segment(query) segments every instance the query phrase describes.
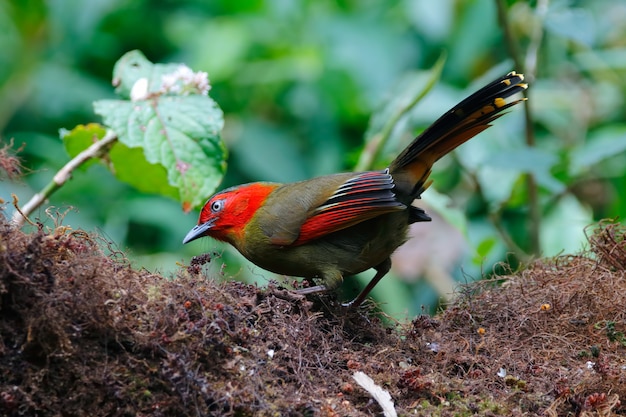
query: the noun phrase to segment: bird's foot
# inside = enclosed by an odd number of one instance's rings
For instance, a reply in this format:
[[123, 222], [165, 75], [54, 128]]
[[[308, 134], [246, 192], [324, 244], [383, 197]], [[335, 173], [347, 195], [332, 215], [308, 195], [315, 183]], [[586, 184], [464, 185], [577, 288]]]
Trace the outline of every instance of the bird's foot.
[[365, 300], [360, 297], [357, 297], [352, 300], [351, 301], [342, 303], [341, 306], [344, 308], [354, 310], [354, 309], [358, 309], [363, 304]]

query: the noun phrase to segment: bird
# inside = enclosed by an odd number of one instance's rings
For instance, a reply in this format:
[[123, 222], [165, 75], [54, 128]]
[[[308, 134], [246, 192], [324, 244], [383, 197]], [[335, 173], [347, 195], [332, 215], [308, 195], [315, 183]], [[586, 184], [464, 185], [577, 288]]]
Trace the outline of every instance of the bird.
[[386, 169], [332, 174], [292, 183], [256, 182], [231, 187], [218, 192], [209, 198], [201, 210], [198, 222], [183, 239], [183, 245], [205, 236], [229, 243], [251, 262], [264, 269], [282, 275], [305, 278], [312, 285], [298, 290], [301, 295], [336, 290], [344, 279], [372, 268], [376, 273], [358, 296], [343, 306], [355, 308], [362, 304], [372, 289], [391, 269], [391, 254], [407, 240], [409, 226], [413, 223], [431, 221], [428, 213], [413, 204], [431, 184], [429, 177], [433, 164], [445, 155], [486, 129], [509, 108], [525, 100], [524, 96], [507, 102], [507, 98], [527, 88], [523, 74], [512, 71], [482, 87], [446, 112], [413, 140], [390, 164]]

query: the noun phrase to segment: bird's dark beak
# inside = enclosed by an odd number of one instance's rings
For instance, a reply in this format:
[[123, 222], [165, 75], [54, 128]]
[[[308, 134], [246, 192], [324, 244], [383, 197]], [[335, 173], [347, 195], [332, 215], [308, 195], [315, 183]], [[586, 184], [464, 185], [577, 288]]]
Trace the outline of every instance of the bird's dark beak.
[[214, 221], [207, 221], [207, 222], [197, 225], [190, 230], [183, 240], [183, 245], [197, 239], [203, 237], [208, 230], [213, 226]]

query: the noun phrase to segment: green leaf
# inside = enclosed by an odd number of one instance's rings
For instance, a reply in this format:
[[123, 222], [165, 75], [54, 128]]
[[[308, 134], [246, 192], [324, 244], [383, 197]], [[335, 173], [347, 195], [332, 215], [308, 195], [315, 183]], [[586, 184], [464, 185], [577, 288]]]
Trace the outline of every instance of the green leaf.
[[566, 189], [565, 185], [558, 180], [551, 174], [551, 170], [558, 162], [558, 157], [554, 154], [538, 148], [532, 147], [514, 149], [507, 151], [503, 151], [493, 160], [488, 163], [491, 167], [497, 167], [504, 170], [516, 171], [520, 173], [532, 173], [539, 186], [544, 188], [555, 194], [562, 193]]
[[591, 12], [582, 8], [572, 8], [563, 6], [551, 8], [545, 20], [545, 27], [550, 32], [589, 47], [592, 46], [596, 36], [596, 30], [594, 22], [594, 18]]
[[[63, 129], [60, 132], [60, 136], [63, 141], [66, 151], [72, 159], [104, 136], [106, 132], [106, 128], [99, 124], [95, 123], [91, 123], [86, 125], [78, 125], [70, 131]], [[96, 162], [96, 159], [90, 159], [78, 168], [84, 170]]]
[[473, 217], [467, 224], [467, 236], [470, 247], [474, 248], [475, 252], [471, 256], [471, 264], [464, 267], [464, 274], [470, 276], [475, 275], [482, 276], [486, 270], [502, 260], [506, 253], [510, 251], [504, 244], [493, 222], [485, 217]]
[[477, 262], [486, 258], [490, 253], [497, 245], [497, 239], [493, 236], [489, 236], [481, 241], [476, 248], [476, 252], [474, 262]]
[[576, 253], [582, 250], [586, 241], [584, 229], [593, 222], [593, 218], [591, 209], [582, 205], [573, 195], [568, 194], [560, 198], [557, 204], [551, 208], [542, 220], [542, 226], [540, 230], [540, 239], [543, 256], [554, 256], [560, 253]]
[[539, 185], [554, 194], [560, 193], [565, 190], [565, 186], [552, 175], [550, 171], [554, 165], [558, 163], [558, 158], [554, 155], [538, 148], [526, 147], [507, 150], [501, 150], [484, 161], [477, 171], [477, 176], [485, 196], [492, 207], [497, 207], [509, 200], [514, 191], [514, 187], [518, 184], [520, 176], [531, 172]]
[[126, 99], [130, 99], [130, 92], [140, 78], [145, 78], [148, 83], [148, 92], [155, 93], [161, 89], [163, 75], [175, 72], [181, 65], [177, 63], [163, 64], [152, 64], [139, 50], [133, 50], [123, 55], [116, 63], [113, 70], [113, 85], [116, 86], [116, 93]]
[[[142, 153], [118, 150], [116, 172], [123, 173], [123, 180], [142, 190], [152, 190], [172, 197], [172, 187], [176, 187], [185, 212], [203, 204], [208, 196], [213, 193], [221, 181], [225, 172], [227, 152], [219, 136], [223, 125], [223, 113], [216, 103], [205, 94], [189, 94], [184, 85], [179, 96], [164, 88], [162, 76], [172, 74], [181, 68], [179, 64], [153, 65], [139, 53], [135, 51], [124, 56], [116, 65], [114, 72], [120, 94], [128, 95], [142, 79], [149, 79], [146, 90], [132, 101], [122, 100], [101, 100], [94, 103], [95, 112], [103, 117], [104, 123], [118, 135], [120, 142], [129, 148], [141, 148]], [[168, 175], [161, 175], [149, 164], [160, 164]], [[135, 163], [129, 155], [136, 161], [136, 167], [122, 167], [121, 164]], [[138, 166], [142, 166], [147, 169], [143, 172]]]
[[[301, 151], [298, 146], [298, 142], [294, 141], [293, 136], [284, 131], [273, 126], [256, 120], [245, 120], [244, 127], [240, 135], [241, 139], [237, 141], [235, 151], [237, 155], [237, 163], [239, 170], [251, 176], [261, 178], [265, 181], [283, 182], [288, 181], [299, 181], [309, 177], [308, 167], [303, 163]], [[275, 167], [280, 167], [279, 171]]]
[[452, 204], [452, 199], [447, 195], [437, 192], [433, 187], [430, 187], [422, 194], [422, 198], [429, 204], [429, 210], [434, 210], [450, 224], [465, 235], [467, 232], [467, 218], [464, 212], [460, 209]]
[[122, 143], [118, 142], [111, 149], [109, 154], [110, 160], [113, 166], [113, 173], [118, 179], [127, 183], [133, 186], [142, 192], [162, 195], [176, 199], [179, 194], [178, 190], [169, 184], [167, 178], [167, 171], [163, 165], [149, 163], [146, 159], [141, 148], [130, 148]]
[[626, 151], [626, 124], [616, 124], [597, 130], [590, 134], [586, 142], [572, 151], [571, 158], [571, 166], [570, 168], [572, 176], [578, 176], [593, 166], [607, 159]]

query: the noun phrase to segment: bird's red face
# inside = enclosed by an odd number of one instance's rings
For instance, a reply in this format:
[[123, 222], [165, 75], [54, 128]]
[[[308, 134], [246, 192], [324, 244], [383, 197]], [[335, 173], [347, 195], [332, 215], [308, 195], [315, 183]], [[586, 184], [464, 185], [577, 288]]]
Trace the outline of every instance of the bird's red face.
[[199, 238], [207, 236], [234, 244], [240, 240], [245, 228], [270, 193], [276, 188], [277, 184], [254, 183], [226, 189], [212, 196], [202, 208], [198, 223], [184, 238], [183, 244], [190, 242]]

